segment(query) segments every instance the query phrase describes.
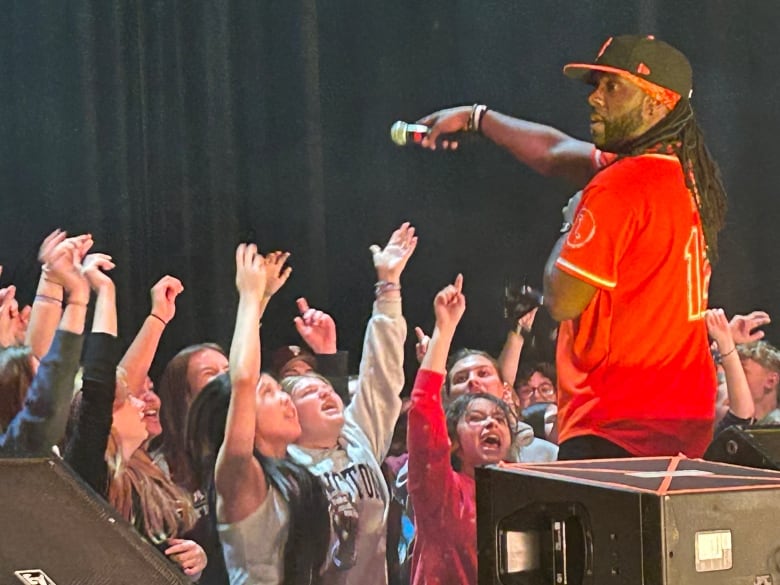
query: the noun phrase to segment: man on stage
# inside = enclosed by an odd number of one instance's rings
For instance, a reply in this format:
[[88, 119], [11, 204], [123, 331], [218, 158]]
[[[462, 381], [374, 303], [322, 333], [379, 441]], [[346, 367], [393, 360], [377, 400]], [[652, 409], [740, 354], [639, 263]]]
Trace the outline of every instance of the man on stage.
[[592, 144], [575, 139], [549, 127], [502, 115], [480, 104], [437, 112], [419, 121], [432, 127], [423, 145], [435, 149], [438, 136], [467, 129], [480, 132], [541, 173], [567, 176], [585, 189], [568, 204], [570, 218], [548, 260], [544, 277], [545, 306], [560, 324], [557, 351], [560, 459], [674, 455], [702, 456], [712, 437], [716, 383], [704, 322], [711, 261], [717, 257], [717, 235], [724, 222], [726, 199], [718, 170], [707, 149], [691, 108], [692, 72], [687, 58], [675, 48], [650, 36], [621, 36], [607, 39], [593, 62], [567, 64], [563, 73], [595, 87], [590, 95]]

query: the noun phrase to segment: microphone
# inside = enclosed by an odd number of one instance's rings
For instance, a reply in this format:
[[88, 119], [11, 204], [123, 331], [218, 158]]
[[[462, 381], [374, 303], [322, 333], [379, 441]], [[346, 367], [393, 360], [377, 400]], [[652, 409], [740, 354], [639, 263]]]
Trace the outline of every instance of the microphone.
[[411, 143], [419, 145], [425, 137], [429, 131], [429, 127], [421, 124], [408, 123], [401, 121], [396, 121], [391, 127], [390, 133], [391, 139], [397, 146], [404, 146]]

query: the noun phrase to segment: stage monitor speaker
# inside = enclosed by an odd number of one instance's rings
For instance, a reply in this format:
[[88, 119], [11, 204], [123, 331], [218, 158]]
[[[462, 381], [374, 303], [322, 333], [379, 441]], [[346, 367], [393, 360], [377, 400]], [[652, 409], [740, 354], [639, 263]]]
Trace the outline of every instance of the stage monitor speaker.
[[25, 583], [31, 585], [123, 585], [190, 584], [189, 579], [182, 573], [153, 546], [149, 544], [109, 505], [57, 458], [38, 458], [34, 459], [0, 459], [0, 585]]
[[763, 469], [780, 470], [780, 426], [772, 425], [754, 425], [752, 426], [731, 426], [721, 432], [714, 440], [708, 448], [703, 459]]
[[662, 457], [493, 466], [476, 469], [478, 557], [478, 585], [734, 585], [738, 584], [771, 585], [780, 583], [780, 534], [775, 525], [780, 513], [780, 473], [705, 461]]

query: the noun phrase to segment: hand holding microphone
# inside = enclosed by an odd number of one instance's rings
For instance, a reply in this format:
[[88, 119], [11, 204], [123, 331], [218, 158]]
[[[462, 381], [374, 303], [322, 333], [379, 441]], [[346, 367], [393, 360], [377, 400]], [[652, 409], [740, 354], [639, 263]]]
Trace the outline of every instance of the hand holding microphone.
[[479, 132], [481, 127], [482, 119], [487, 110], [486, 106], [478, 104], [471, 106], [461, 106], [438, 111], [422, 118], [413, 124], [397, 121], [391, 128], [391, 139], [398, 145], [416, 144], [435, 151], [438, 145], [447, 150], [454, 150], [458, 148], [459, 142], [450, 135], [462, 132]]

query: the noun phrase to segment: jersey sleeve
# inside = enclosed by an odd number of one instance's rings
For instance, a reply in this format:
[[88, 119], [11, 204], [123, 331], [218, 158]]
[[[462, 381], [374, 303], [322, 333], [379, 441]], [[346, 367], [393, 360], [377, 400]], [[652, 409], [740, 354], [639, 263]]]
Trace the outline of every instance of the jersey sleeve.
[[[637, 227], [637, 203], [631, 191], [631, 185], [612, 180], [602, 180], [598, 175], [585, 189], [572, 228], [569, 232], [555, 265], [564, 272], [601, 289], [614, 289], [618, 280], [618, 263], [630, 244]], [[616, 174], [605, 171], [603, 175], [612, 175]]]

